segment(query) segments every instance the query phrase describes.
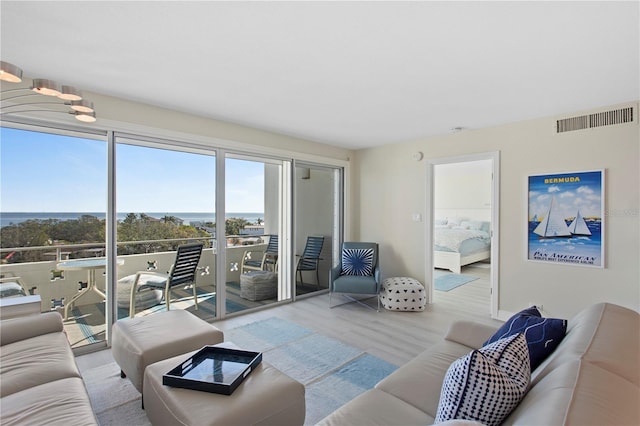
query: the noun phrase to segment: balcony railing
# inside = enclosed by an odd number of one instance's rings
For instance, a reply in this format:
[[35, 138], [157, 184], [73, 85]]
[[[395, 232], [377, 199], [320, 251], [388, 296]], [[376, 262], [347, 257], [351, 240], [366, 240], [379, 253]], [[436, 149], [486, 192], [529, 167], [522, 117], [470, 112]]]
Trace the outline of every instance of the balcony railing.
[[[41, 311], [58, 310], [63, 315], [65, 304], [73, 298], [88, 279], [87, 270], [61, 270], [56, 266], [65, 260], [104, 257], [105, 244], [90, 244], [70, 244], [51, 246], [8, 248], [0, 249], [2, 253], [37, 251], [48, 254], [52, 260], [18, 263], [6, 263], [0, 265], [0, 277], [19, 277], [27, 293], [33, 295], [41, 295]], [[118, 279], [147, 269], [150, 263], [155, 263], [158, 272], [167, 272], [175, 259], [175, 250], [119, 255], [118, 259], [124, 262], [117, 267]], [[208, 288], [215, 292], [216, 262], [215, 248], [207, 247], [216, 244], [205, 244], [199, 266], [208, 267], [209, 274], [198, 275], [196, 284], [199, 289]], [[226, 271], [226, 282], [240, 282], [239, 265], [247, 245], [227, 246], [226, 253], [227, 264]], [[211, 238], [188, 238], [182, 239], [135, 241], [118, 242], [118, 250], [125, 246], [138, 245], [146, 245], [150, 247], [169, 244], [176, 245], [197, 241], [211, 242]], [[103, 301], [99, 294], [88, 292], [75, 302], [74, 307], [99, 304]], [[106, 286], [104, 270], [96, 270], [94, 277], [98, 289], [104, 291]], [[265, 243], [252, 245], [260, 250], [266, 247]], [[76, 322], [71, 316], [65, 323], [66, 329], [70, 322]], [[253, 236], [251, 242], [262, 241]]]

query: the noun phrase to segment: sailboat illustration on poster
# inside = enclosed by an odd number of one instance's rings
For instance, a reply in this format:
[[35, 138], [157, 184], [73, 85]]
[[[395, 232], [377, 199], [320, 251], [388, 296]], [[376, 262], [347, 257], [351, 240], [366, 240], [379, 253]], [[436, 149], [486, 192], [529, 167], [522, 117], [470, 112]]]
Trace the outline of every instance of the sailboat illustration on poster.
[[588, 227], [584, 219], [579, 210], [578, 211], [575, 218], [569, 226], [569, 231], [574, 235], [586, 236], [590, 236], [591, 232]]
[[555, 196], [553, 196], [547, 213], [543, 219], [533, 231], [536, 234], [542, 237], [568, 237], [572, 235], [559, 208], [558, 208]]

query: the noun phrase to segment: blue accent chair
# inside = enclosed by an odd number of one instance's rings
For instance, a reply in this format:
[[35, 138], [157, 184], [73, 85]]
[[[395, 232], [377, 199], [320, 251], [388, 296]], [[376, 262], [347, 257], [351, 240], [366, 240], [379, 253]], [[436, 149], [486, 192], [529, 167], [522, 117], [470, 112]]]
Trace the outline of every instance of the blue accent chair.
[[[378, 295], [381, 287], [381, 279], [378, 254], [379, 252], [377, 243], [369, 242], [343, 242], [339, 264], [332, 268], [330, 277], [329, 296], [330, 309], [332, 307], [331, 300], [333, 293], [369, 295], [375, 296], [377, 300], [377, 312], [380, 308], [380, 303]], [[351, 297], [347, 296], [350, 300], [371, 307]]]

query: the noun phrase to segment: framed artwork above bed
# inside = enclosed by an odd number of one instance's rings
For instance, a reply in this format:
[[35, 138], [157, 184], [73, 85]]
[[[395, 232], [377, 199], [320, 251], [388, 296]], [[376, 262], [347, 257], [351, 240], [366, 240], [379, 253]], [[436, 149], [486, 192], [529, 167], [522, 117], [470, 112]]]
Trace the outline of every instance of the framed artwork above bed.
[[528, 218], [527, 222], [528, 260], [539, 262], [604, 268], [604, 232], [605, 228], [604, 201], [604, 170], [573, 172], [528, 176]]

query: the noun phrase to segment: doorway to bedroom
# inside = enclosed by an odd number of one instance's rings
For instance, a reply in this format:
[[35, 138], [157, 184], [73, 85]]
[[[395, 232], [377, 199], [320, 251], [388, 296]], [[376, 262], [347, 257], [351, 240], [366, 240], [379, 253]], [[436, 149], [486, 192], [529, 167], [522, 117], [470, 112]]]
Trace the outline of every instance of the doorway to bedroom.
[[431, 276], [430, 301], [451, 310], [459, 310], [461, 314], [487, 315], [497, 318], [497, 302], [497, 242], [496, 233], [497, 227], [498, 153], [488, 153], [434, 160], [429, 163], [430, 182], [427, 186], [431, 192], [428, 197], [431, 201], [428, 251], [431, 260], [427, 276]]

